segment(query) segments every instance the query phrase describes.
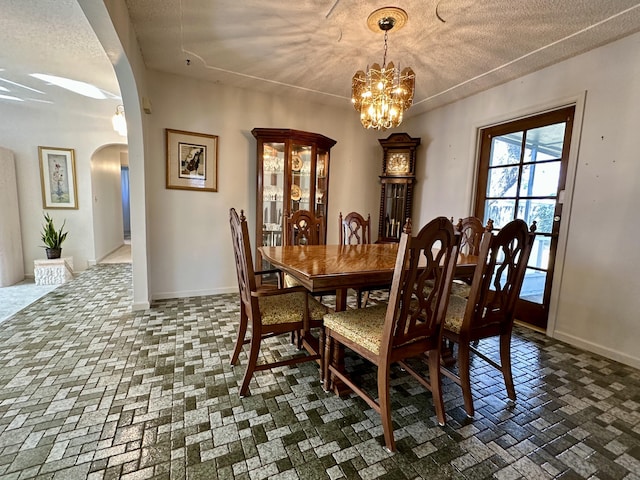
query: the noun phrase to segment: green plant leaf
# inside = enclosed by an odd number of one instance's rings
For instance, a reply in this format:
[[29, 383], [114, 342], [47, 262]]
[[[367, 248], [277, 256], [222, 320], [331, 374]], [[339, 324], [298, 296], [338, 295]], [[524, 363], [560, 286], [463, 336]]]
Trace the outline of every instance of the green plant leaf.
[[62, 225], [59, 230], [56, 230], [53, 219], [49, 215], [47, 212], [44, 216], [45, 221], [41, 235], [42, 242], [44, 243], [44, 248], [59, 249], [67, 236], [68, 232], [64, 232], [64, 228], [67, 220], [64, 220]]

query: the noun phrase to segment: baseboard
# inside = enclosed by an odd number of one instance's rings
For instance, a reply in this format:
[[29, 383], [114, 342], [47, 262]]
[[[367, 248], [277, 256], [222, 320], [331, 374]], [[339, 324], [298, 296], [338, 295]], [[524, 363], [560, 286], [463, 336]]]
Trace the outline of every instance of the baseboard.
[[219, 295], [221, 294], [236, 293], [238, 292], [238, 287], [236, 286], [234, 287], [227, 287], [214, 289], [200, 290], [189, 291], [171, 292], [158, 293], [152, 295], [152, 301], [176, 298], [196, 297], [200, 296]]
[[134, 302], [132, 305], [132, 311], [148, 310], [150, 307], [150, 303], [148, 302]]
[[542, 334], [546, 335], [546, 329], [544, 329], [519, 320], [515, 320], [514, 323], [519, 326], [535, 331]]
[[556, 330], [554, 333], [553, 338], [567, 343], [574, 346], [603, 356], [607, 358], [624, 364], [636, 368], [640, 369], [640, 358], [629, 355], [582, 339], [570, 334], [560, 332]]
[[113, 249], [103, 256], [96, 260], [88, 260], [88, 264], [89, 264], [93, 263], [93, 265], [97, 264], [101, 262], [117, 251], [121, 248], [127, 245], [126, 240], [125, 243], [123, 243]]

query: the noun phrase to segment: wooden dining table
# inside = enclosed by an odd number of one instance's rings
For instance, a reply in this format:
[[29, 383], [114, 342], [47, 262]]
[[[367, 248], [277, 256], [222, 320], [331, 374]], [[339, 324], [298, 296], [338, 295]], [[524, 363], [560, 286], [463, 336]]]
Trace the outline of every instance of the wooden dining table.
[[[363, 288], [388, 287], [392, 281], [398, 247], [396, 243], [384, 244], [336, 245], [278, 246], [267, 246], [259, 247], [262, 257], [274, 266], [294, 277], [313, 294], [336, 290], [336, 311], [346, 310], [347, 290], [351, 288]], [[456, 276], [465, 277], [472, 274], [478, 260], [474, 255], [458, 254]]]
[[[397, 255], [398, 243], [384, 244], [279, 246], [265, 246], [259, 247], [262, 257], [274, 266], [294, 277], [313, 294], [335, 291], [336, 299], [335, 311], [342, 311], [346, 309], [348, 288], [388, 288], [391, 284]], [[462, 278], [472, 276], [479, 257], [460, 253], [457, 260], [456, 275]], [[323, 353], [319, 341], [308, 332], [303, 332], [303, 344], [310, 353]], [[334, 384], [335, 394], [343, 395], [350, 391], [338, 380]], [[344, 352], [339, 348], [333, 361], [334, 365], [344, 365]]]

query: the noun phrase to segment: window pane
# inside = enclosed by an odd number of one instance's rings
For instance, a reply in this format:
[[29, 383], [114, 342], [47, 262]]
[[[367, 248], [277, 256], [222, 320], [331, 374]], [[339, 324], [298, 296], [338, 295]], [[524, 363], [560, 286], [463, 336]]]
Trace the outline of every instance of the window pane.
[[551, 238], [546, 236], [536, 236], [533, 244], [528, 263], [528, 266], [544, 269], [548, 269], [549, 263], [549, 257]]
[[546, 281], [547, 273], [529, 269], [527, 268], [520, 294], [521, 299], [539, 304], [543, 303], [544, 290]]
[[552, 200], [520, 200], [518, 207], [518, 211], [517, 218], [523, 219], [530, 227], [533, 221], [537, 221], [537, 233], [551, 233], [552, 229], [555, 206], [555, 200], [551, 199]]
[[492, 138], [491, 153], [489, 166], [495, 166], [516, 164], [520, 162], [522, 138], [524, 133], [520, 131]]
[[488, 172], [487, 197], [500, 197], [509, 196], [516, 197], [519, 166], [507, 167], [491, 168]]
[[492, 219], [494, 223], [494, 228], [500, 228], [502, 227], [515, 218], [515, 200], [504, 200], [501, 199], [497, 200], [485, 200], [485, 210], [483, 224], [486, 224], [489, 219]]
[[522, 179], [520, 189], [520, 196], [528, 197], [529, 196], [556, 196], [561, 165], [560, 160], [556, 162], [537, 164], [532, 164], [523, 166]]
[[555, 124], [529, 130], [526, 134], [526, 138], [524, 162], [534, 162], [561, 158], [564, 138], [566, 122]]

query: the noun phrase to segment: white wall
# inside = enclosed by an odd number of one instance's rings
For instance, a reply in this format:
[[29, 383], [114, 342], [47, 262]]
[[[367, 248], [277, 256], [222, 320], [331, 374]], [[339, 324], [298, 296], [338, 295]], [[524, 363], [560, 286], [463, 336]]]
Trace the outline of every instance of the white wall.
[[121, 175], [121, 154], [127, 150], [127, 145], [108, 145], [95, 152], [91, 160], [92, 205], [93, 211], [93, 226], [95, 242], [95, 261], [99, 261], [124, 244], [123, 226]]
[[406, 128], [412, 136], [422, 137], [421, 162], [418, 169], [419, 179], [415, 218], [421, 223], [439, 214], [458, 218], [470, 213], [471, 192], [475, 176], [476, 134], [479, 127], [541, 110], [586, 95], [581, 137], [572, 140], [572, 170], [576, 173], [574, 190], [567, 200], [572, 203], [570, 220], [565, 209], [563, 228], [566, 233], [559, 243], [566, 246], [563, 269], [556, 270], [548, 333], [552, 336], [640, 368], [640, 295], [640, 277], [636, 271], [640, 262], [638, 210], [640, 206], [640, 165], [637, 141], [637, 127], [640, 123], [640, 33], [629, 37], [477, 95], [407, 121]]
[[[324, 106], [293, 102], [288, 99], [156, 72], [149, 72], [148, 77], [153, 113], [150, 117], [147, 184], [149, 205], [150, 265], [151, 290], [153, 299], [237, 291], [237, 280], [232, 257], [232, 248], [228, 221], [230, 208], [244, 209], [253, 232], [255, 226], [256, 190], [256, 142], [250, 131], [256, 127], [290, 128], [319, 133], [338, 141], [331, 151], [328, 222], [328, 242], [337, 242], [338, 235], [337, 224], [338, 212], [359, 211], [377, 216], [379, 193], [378, 178], [381, 167], [381, 149], [377, 142], [378, 135], [366, 131], [359, 125], [357, 112], [345, 101], [345, 110], [337, 110]], [[165, 128], [217, 135], [219, 139], [218, 166], [218, 192], [205, 192], [165, 189]]]
[[69, 233], [63, 245], [63, 256], [73, 256], [75, 271], [81, 271], [87, 268], [89, 262], [95, 259], [93, 223], [91, 200], [91, 156], [102, 144], [118, 142], [120, 138], [113, 130], [109, 122], [103, 120], [109, 117], [92, 114], [93, 109], [101, 109], [96, 104], [97, 100], [87, 99], [87, 106], [83, 113], [77, 113], [83, 109], [65, 109], [65, 105], [51, 105], [34, 109], [22, 106], [14, 106], [6, 102], [0, 103], [0, 117], [12, 120], [0, 123], [0, 145], [14, 151], [17, 180], [25, 275], [33, 276], [33, 260], [46, 258], [40, 237], [43, 220], [43, 203], [41, 191], [38, 146], [69, 148], [75, 150], [78, 209], [47, 209], [57, 226], [66, 220], [66, 229]]

